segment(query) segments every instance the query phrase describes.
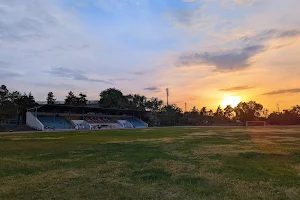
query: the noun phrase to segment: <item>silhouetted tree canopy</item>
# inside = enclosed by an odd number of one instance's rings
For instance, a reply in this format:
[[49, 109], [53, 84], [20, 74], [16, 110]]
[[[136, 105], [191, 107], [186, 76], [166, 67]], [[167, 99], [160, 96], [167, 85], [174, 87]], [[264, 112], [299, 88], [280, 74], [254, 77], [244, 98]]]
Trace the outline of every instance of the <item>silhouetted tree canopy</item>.
[[147, 101], [146, 103], [147, 98], [145, 96], [137, 94], [130, 94], [126, 96], [128, 103], [127, 108], [139, 110], [144, 111], [146, 110], [146, 105]]
[[246, 102], [240, 102], [234, 109], [236, 116], [239, 120], [243, 122], [250, 121], [254, 121], [258, 120], [260, 116], [263, 109], [263, 106], [260, 104], [254, 101], [249, 101], [248, 103]]
[[76, 98], [76, 104], [80, 106], [84, 106], [87, 105], [87, 100], [88, 102], [87, 97], [87, 95], [86, 95], [82, 93], [81, 94], [80, 92], [79, 97]]
[[228, 105], [224, 110], [224, 117], [228, 120], [230, 121], [234, 115], [234, 108], [231, 107], [231, 105]]
[[56, 99], [54, 99], [54, 95], [53, 92], [49, 92], [47, 96], [47, 100], [46, 98], [47, 102], [47, 104], [51, 105], [55, 104]]
[[159, 98], [151, 98], [150, 100], [146, 102], [146, 108], [151, 111], [156, 111], [156, 112], [161, 110], [161, 109], [163, 105], [163, 101], [158, 99]]
[[99, 103], [101, 107], [110, 108], [125, 109], [128, 104], [128, 100], [123, 94], [120, 90], [114, 88], [110, 88], [105, 90], [100, 93], [100, 99]]

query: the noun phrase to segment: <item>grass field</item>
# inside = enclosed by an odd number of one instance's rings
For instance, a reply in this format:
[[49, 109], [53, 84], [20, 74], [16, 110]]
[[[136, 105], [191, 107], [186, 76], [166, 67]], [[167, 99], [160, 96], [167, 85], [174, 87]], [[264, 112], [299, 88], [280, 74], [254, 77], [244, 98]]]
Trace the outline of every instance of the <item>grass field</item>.
[[264, 128], [232, 128], [228, 127], [202, 128], [184, 127], [186, 128], [169, 128], [99, 131], [86, 132], [82, 131], [72, 132], [39, 133], [0, 135], [0, 199], [145, 199], [300, 199], [300, 128], [292, 127]]

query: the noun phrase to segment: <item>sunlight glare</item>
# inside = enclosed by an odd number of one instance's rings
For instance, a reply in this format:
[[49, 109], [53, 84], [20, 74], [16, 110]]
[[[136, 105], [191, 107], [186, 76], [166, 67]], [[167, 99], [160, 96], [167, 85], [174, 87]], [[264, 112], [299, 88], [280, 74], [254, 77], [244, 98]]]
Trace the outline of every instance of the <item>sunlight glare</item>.
[[224, 108], [229, 105], [231, 105], [233, 107], [237, 106], [240, 102], [241, 100], [242, 99], [238, 96], [225, 96], [223, 100], [222, 105]]

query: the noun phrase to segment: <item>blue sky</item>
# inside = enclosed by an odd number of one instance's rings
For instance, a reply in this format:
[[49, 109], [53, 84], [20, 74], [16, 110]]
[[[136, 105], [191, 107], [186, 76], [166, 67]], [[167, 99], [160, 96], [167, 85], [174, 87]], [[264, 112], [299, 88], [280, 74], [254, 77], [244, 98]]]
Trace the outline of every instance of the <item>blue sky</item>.
[[270, 106], [270, 110], [276, 107], [277, 102], [285, 107], [296, 105], [299, 93], [300, 61], [299, 55], [300, 43], [300, 14], [298, 10], [300, 4], [299, 0], [138, 0], [0, 0], [0, 84], [6, 84], [10, 89], [25, 92], [31, 91], [37, 100], [44, 100], [48, 91], [53, 91], [57, 99], [63, 100], [69, 90], [86, 93], [89, 99], [98, 99], [99, 91], [111, 87], [119, 88], [125, 93], [139, 93], [147, 96], [165, 98], [165, 88], [169, 86], [171, 93], [171, 101], [182, 107], [185, 101], [190, 109], [193, 105], [199, 106], [217, 107], [227, 95], [239, 95], [243, 101], [254, 99]]

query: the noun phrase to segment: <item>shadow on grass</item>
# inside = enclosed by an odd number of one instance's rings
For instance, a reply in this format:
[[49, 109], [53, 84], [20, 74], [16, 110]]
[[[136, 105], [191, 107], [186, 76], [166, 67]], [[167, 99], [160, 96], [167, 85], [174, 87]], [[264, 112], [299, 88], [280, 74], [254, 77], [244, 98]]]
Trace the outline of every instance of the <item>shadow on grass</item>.
[[299, 178], [295, 169], [293, 166], [298, 159], [297, 154], [294, 153], [290, 155], [272, 154], [253, 152], [248, 152], [246, 153], [240, 153], [236, 156], [226, 156], [217, 154], [213, 156], [210, 156], [210, 159], [223, 161], [221, 167], [217, 168], [213, 168], [209, 171], [227, 176], [227, 177], [245, 180], [248, 181], [264, 181], [271, 182], [275, 185], [282, 186], [300, 186]]

